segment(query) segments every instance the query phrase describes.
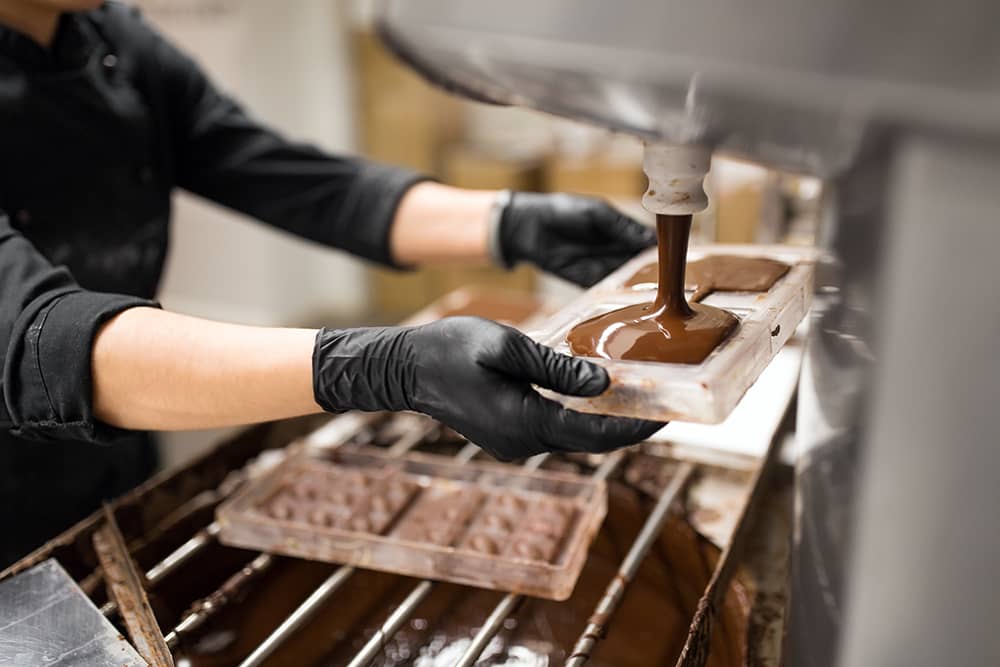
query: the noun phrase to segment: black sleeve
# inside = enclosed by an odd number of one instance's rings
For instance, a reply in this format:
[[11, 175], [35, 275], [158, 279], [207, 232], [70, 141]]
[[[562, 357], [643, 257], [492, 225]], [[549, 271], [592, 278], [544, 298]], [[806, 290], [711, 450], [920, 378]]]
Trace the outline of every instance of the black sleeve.
[[425, 178], [412, 172], [348, 156], [333, 156], [307, 144], [291, 142], [250, 117], [235, 100], [220, 92], [193, 60], [147, 26], [150, 35], [149, 44], [158, 70], [171, 131], [175, 183], [185, 189], [297, 235], [333, 247], [337, 247], [379, 263], [395, 266], [389, 247], [389, 232], [396, 209], [406, 189]]
[[91, 349], [96, 332], [103, 322], [125, 309], [137, 306], [156, 306], [152, 302], [128, 296], [84, 291], [65, 268], [52, 266], [31, 243], [12, 227], [6, 215], [0, 210], [0, 397], [0, 428], [8, 429], [15, 435], [36, 439], [62, 439], [109, 443], [124, 432], [96, 421], [93, 414], [91, 370]]

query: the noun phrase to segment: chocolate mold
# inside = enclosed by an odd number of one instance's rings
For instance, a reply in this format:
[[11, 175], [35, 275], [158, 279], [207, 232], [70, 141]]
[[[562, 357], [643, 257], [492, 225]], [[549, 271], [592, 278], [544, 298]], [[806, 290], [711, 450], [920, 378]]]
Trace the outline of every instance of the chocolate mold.
[[606, 513], [606, 482], [567, 473], [527, 471], [491, 463], [457, 463], [448, 458], [414, 453], [395, 458], [375, 448], [346, 446], [325, 453], [323, 459], [293, 457], [249, 485], [216, 511], [223, 544], [313, 559], [356, 565], [378, 570], [560, 600], [570, 596], [592, 540]]
[[[717, 245], [694, 247], [688, 253], [689, 264], [712, 255], [766, 258], [788, 265], [788, 270], [774, 279], [770, 288], [762, 292], [739, 292], [716, 289], [702, 298], [700, 303], [726, 309], [739, 319], [737, 329], [698, 364], [611, 360], [599, 357], [586, 357], [607, 369], [611, 379], [609, 389], [599, 396], [590, 398], [566, 397], [544, 389], [542, 393], [575, 410], [665, 421], [674, 420], [711, 424], [723, 421], [789, 338], [805, 315], [811, 303], [815, 249], [779, 246], [754, 246]], [[623, 307], [650, 302], [652, 290], [628, 285], [630, 279], [656, 260], [656, 247], [634, 258], [552, 316], [543, 327], [528, 333], [536, 340], [566, 354], [571, 354], [565, 337], [579, 323]], [[694, 297], [694, 288], [686, 291], [687, 299]]]

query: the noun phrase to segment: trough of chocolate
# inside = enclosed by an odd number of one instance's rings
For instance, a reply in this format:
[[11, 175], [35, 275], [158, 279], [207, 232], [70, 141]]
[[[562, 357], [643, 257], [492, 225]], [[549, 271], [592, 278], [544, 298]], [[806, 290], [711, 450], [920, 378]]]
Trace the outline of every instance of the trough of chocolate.
[[221, 541], [229, 545], [409, 575], [560, 600], [569, 597], [586, 557], [587, 549], [607, 511], [605, 482], [566, 473], [527, 471], [491, 463], [459, 463], [432, 454], [410, 454], [398, 458], [368, 447], [345, 447], [328, 452], [323, 460], [295, 456], [246, 488], [217, 510]]
[[[568, 397], [545, 391], [547, 395], [576, 410], [668, 421], [673, 420], [712, 424], [723, 421], [790, 337], [807, 312], [811, 302], [814, 250], [779, 246], [712, 246], [693, 247], [688, 254], [688, 279], [685, 291], [688, 300], [727, 311], [738, 318], [737, 328], [699, 363], [682, 363], [612, 359], [574, 347], [571, 332], [580, 332], [580, 323], [599, 322], [602, 316], [626, 307], [652, 303], [656, 294], [656, 248], [640, 254], [550, 317], [546, 324], [531, 333], [532, 337], [562, 353], [584, 356], [608, 369], [612, 385], [600, 396], [588, 398]], [[691, 282], [692, 270], [728, 264], [740, 265], [734, 277], [741, 282], [710, 285], [714, 273], [703, 269], [701, 283]]]

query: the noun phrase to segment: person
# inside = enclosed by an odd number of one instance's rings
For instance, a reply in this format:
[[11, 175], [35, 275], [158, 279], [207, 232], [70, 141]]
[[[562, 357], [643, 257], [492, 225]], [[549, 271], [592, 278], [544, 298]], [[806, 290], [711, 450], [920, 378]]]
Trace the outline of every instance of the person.
[[329, 411], [413, 410], [436, 417], [503, 461], [552, 450], [598, 451], [623, 446], [650, 436], [662, 424], [572, 412], [536, 393], [533, 384], [572, 395], [598, 395], [610, 382], [604, 369], [557, 353], [506, 327], [480, 318], [449, 318], [425, 326], [311, 330], [251, 327], [204, 320], [162, 310], [154, 299], [167, 250], [172, 190], [181, 188], [304, 238], [400, 269], [449, 260], [495, 260], [508, 267], [525, 261], [581, 285], [590, 285], [655, 240], [652, 231], [596, 200], [557, 194], [483, 192], [451, 188], [410, 172], [348, 156], [335, 156], [285, 138], [257, 122], [210, 81], [197, 65], [124, 4], [91, 0], [0, 0], [0, 387], [0, 567], [11, 562], [149, 474], [156, 463], [149, 431], [220, 427]]

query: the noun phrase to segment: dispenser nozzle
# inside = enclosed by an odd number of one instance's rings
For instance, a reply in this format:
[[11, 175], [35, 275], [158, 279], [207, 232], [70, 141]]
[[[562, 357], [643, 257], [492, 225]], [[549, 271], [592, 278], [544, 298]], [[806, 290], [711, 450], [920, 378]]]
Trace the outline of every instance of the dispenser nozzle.
[[710, 168], [711, 150], [705, 146], [691, 145], [653, 144], [648, 143], [644, 145], [643, 169], [649, 180], [649, 186], [642, 198], [642, 205], [649, 211], [656, 214], [685, 215], [700, 212], [707, 207], [708, 201], [703, 186], [704, 178]]

